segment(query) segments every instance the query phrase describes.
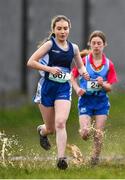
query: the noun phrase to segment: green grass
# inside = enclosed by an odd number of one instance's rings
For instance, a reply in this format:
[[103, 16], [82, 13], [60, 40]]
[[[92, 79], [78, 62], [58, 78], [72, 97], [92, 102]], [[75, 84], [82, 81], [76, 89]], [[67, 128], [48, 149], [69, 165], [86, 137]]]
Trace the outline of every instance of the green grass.
[[65, 171], [61, 171], [52, 167], [50, 168], [32, 168], [26, 167], [20, 168], [14, 167], [0, 168], [1, 172], [1, 178], [19, 178], [26, 179], [24, 178], [37, 179], [46, 179], [44, 178], [51, 179], [105, 179], [116, 178], [120, 179], [121, 178], [125, 178], [124, 168], [125, 168], [124, 166], [118, 166], [116, 165], [112, 166], [108, 166], [108, 168], [105, 164], [104, 166], [94, 167], [96, 168], [84, 167], [85, 166], [78, 168], [79, 167], [74, 167], [70, 168]]
[[[12, 142], [6, 146], [5, 159], [14, 156], [22, 156], [26, 158], [25, 160], [21, 160], [17, 161], [13, 160], [6, 160], [3, 162], [1, 158], [0, 173], [0, 178], [4, 179], [5, 178], [36, 178], [71, 179], [71, 178], [76, 179], [90, 178], [99, 179], [103, 178], [107, 179], [115, 179], [125, 178], [125, 160], [118, 157], [125, 157], [125, 145], [124, 141], [125, 137], [125, 109], [124, 111], [125, 103], [125, 92], [115, 92], [110, 94], [110, 98], [111, 106], [110, 115], [107, 121], [106, 126], [104, 144], [102, 151], [101, 157], [108, 157], [108, 159], [102, 161], [99, 166], [95, 167], [90, 167], [89, 164], [84, 165], [80, 166], [75, 166], [71, 163], [69, 163], [69, 168], [65, 171], [61, 171], [56, 168], [56, 152], [55, 135], [49, 137], [51, 141], [52, 145], [52, 149], [48, 152], [44, 151], [39, 145], [38, 136], [36, 130], [37, 125], [41, 124], [41, 116], [37, 106], [33, 105], [28, 105], [20, 108], [8, 109], [0, 109], [0, 132], [4, 131], [8, 139], [8, 143]], [[92, 138], [86, 142], [81, 139], [78, 132], [79, 127], [77, 109], [77, 100], [76, 96], [73, 96], [72, 106], [70, 116], [67, 125], [68, 139], [68, 143], [77, 145], [80, 149], [84, 157], [89, 157], [92, 149]], [[45, 161], [39, 161], [32, 158], [42, 157]], [[2, 142], [0, 142], [0, 155], [2, 151]], [[66, 154], [70, 155], [67, 149]], [[51, 159], [47, 160], [48, 157], [51, 157]]]

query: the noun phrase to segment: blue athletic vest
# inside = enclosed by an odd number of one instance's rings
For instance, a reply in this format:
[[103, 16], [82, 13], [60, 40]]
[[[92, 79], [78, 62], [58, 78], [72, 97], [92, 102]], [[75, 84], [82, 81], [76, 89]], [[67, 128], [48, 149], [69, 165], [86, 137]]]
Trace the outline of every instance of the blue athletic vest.
[[[71, 64], [74, 56], [74, 52], [72, 43], [70, 42], [68, 42], [68, 46], [69, 46], [68, 50], [66, 51], [60, 48], [57, 44], [54, 38], [53, 37], [51, 38], [52, 42], [52, 46], [49, 52], [48, 53], [49, 57], [49, 61], [48, 66], [54, 66], [63, 67], [69, 69], [70, 72], [71, 70]], [[46, 71], [45, 76], [47, 78], [48, 78], [48, 74]]]
[[[98, 69], [98, 71], [93, 68], [91, 63], [90, 62], [89, 56], [90, 55], [86, 56], [85, 60], [85, 64], [87, 71], [88, 72], [90, 76], [90, 80], [92, 80], [94, 84], [94, 80], [95, 81], [97, 77], [101, 76], [105, 82], [106, 80], [107, 82], [107, 75], [109, 68], [109, 60], [110, 59], [106, 58], [106, 65], [105, 63], [99, 71]], [[81, 88], [86, 89], [86, 94], [89, 95], [96, 95], [101, 96], [106, 94], [106, 92], [103, 88], [93, 91], [88, 91], [87, 88], [87, 82], [81, 75], [79, 79], [80, 86]]]

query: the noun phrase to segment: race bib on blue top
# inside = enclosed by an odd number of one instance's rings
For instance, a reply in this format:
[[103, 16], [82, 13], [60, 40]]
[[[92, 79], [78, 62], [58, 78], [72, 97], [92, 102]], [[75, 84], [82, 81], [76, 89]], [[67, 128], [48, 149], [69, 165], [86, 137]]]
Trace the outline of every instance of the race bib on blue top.
[[70, 80], [71, 79], [71, 75], [69, 71], [69, 69], [65, 68], [59, 67], [61, 70], [61, 72], [57, 75], [49, 73], [49, 79], [56, 82], [63, 83], [64, 83]]
[[87, 81], [87, 91], [89, 91], [93, 92], [98, 91], [102, 89], [103, 88], [99, 85], [97, 80], [89, 80], [91, 81]]

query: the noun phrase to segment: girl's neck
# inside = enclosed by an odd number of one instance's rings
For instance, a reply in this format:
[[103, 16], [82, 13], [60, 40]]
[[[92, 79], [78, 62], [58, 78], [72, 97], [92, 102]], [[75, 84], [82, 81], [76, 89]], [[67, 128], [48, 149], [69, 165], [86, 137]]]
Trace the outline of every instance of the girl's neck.
[[92, 55], [93, 57], [93, 61], [94, 65], [96, 68], [102, 65], [102, 54], [94, 54]]
[[102, 59], [102, 54], [93, 54], [92, 57], [93, 55], [93, 60], [96, 61], [101, 61]]
[[68, 47], [67, 41], [61, 41], [56, 38], [55, 39], [56, 41], [59, 46], [60, 47], [64, 49], [67, 49]]

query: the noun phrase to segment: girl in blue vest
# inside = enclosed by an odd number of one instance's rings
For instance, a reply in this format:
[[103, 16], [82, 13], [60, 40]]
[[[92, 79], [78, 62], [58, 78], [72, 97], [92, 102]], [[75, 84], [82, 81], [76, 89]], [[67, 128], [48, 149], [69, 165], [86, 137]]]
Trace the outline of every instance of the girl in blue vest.
[[[95, 128], [94, 137], [94, 144], [93, 151], [91, 159], [91, 164], [94, 165], [98, 163], [102, 145], [103, 137], [103, 132], [107, 118], [108, 114], [109, 114], [110, 104], [107, 92], [110, 92], [112, 88], [112, 84], [117, 82], [117, 79], [115, 70], [114, 65], [111, 60], [108, 59], [103, 52], [103, 51], [107, 44], [105, 34], [101, 31], [94, 31], [90, 36], [88, 44], [90, 46], [90, 50], [88, 55], [83, 58], [83, 61], [85, 65], [86, 69], [90, 76], [89, 82], [80, 76], [77, 68], [75, 67], [72, 71], [72, 83], [74, 88], [76, 92], [79, 97], [78, 105], [79, 117], [80, 129], [79, 131], [81, 136], [85, 141], [89, 137], [91, 128], [90, 129], [91, 123], [91, 118], [94, 117], [95, 119], [95, 123], [94, 130]], [[77, 82], [76, 78], [79, 78], [79, 83]]]
[[[47, 136], [48, 134], [56, 132], [56, 141], [58, 154], [57, 167], [61, 169], [65, 169], [68, 167], [67, 160], [65, 156], [65, 150], [67, 141], [66, 122], [68, 118], [70, 110], [71, 104], [71, 94], [72, 92], [70, 80], [71, 75], [70, 74], [72, 61], [74, 59], [79, 71], [79, 73], [87, 79], [90, 77], [87, 72], [80, 56], [79, 49], [77, 45], [67, 40], [71, 26], [70, 20], [66, 17], [62, 15], [58, 15], [52, 19], [51, 28], [51, 34], [47, 40], [41, 46], [30, 58], [27, 63], [28, 66], [34, 69], [45, 72], [44, 76], [44, 80], [42, 80], [42, 85], [40, 84], [39, 88], [39, 92], [38, 94], [40, 98], [36, 99], [35, 97], [35, 102], [38, 102], [38, 105], [43, 118], [44, 124], [39, 126], [38, 130], [40, 137], [40, 144], [44, 149], [49, 150], [51, 146]], [[48, 64], [43, 64], [38, 61], [41, 59], [47, 54], [48, 56]]]

